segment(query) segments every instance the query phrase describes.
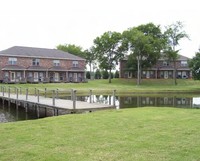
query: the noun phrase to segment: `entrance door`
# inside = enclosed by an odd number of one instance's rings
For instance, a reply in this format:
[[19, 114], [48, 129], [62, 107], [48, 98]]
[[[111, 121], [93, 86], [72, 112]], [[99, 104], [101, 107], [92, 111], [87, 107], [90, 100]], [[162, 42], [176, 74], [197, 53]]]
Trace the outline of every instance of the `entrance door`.
[[45, 73], [41, 72], [39, 74], [39, 81], [43, 82], [44, 78], [44, 74]]
[[183, 71], [182, 74], [182, 78], [187, 78], [186, 71]]
[[78, 80], [78, 78], [77, 73], [74, 73], [74, 81], [77, 82]]
[[54, 76], [55, 76], [54, 80], [55, 79], [54, 81], [58, 82], [59, 80], [59, 73], [57, 71]]
[[10, 79], [13, 83], [15, 80], [15, 72], [11, 72], [11, 79]]
[[38, 82], [38, 72], [34, 72], [34, 82]]
[[164, 71], [164, 78], [167, 79], [168, 79], [168, 71]]
[[146, 74], [146, 78], [150, 78], [150, 71], [147, 71]]

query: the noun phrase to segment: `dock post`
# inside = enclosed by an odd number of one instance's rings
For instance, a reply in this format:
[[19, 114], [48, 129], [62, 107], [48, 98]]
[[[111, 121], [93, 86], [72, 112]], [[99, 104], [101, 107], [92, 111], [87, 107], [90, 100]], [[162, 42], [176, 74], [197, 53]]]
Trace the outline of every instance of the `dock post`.
[[16, 99], [18, 99], [18, 88], [16, 88]]
[[47, 88], [45, 88], [45, 97], [46, 99]]
[[55, 90], [53, 90], [52, 93], [52, 101], [54, 107], [55, 105]]
[[71, 99], [73, 102], [73, 91], [75, 90], [71, 89]]
[[36, 89], [37, 90], [35, 87], [35, 96], [37, 96], [36, 91], [37, 93]]
[[5, 91], [4, 89], [5, 94], [7, 90], [5, 86], [4, 85]]
[[11, 103], [9, 99], [8, 102], [8, 107], [10, 108]]
[[39, 106], [37, 104], [36, 107], [37, 116], [39, 119], [40, 115]]
[[25, 111], [27, 114], [28, 110], [28, 104], [26, 102], [24, 106], [25, 106]]
[[28, 88], [26, 88], [26, 100], [28, 100]]
[[4, 95], [4, 87], [3, 85], [2, 91], [3, 97]]
[[20, 92], [20, 96], [22, 94], [22, 90], [20, 86], [19, 88], [20, 90], [19, 94]]
[[10, 85], [8, 88], [8, 96], [10, 99]]
[[76, 109], [76, 90], [73, 90], [73, 109]]
[[109, 104], [110, 106], [111, 104], [111, 97], [113, 96], [109, 95], [108, 94]]
[[56, 99], [58, 99], [58, 89], [56, 89]]
[[39, 102], [39, 88], [37, 91], [37, 102]]
[[92, 103], [92, 90], [90, 88], [90, 97], [89, 95], [90, 99], [90, 103]]
[[115, 101], [116, 97], [116, 90], [113, 90], [113, 105], [115, 108], [116, 105], [115, 103], [116, 99]]

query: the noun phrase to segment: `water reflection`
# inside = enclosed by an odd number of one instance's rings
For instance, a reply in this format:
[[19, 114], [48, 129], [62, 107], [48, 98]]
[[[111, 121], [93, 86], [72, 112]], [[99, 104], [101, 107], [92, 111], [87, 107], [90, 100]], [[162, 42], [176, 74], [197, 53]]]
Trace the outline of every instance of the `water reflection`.
[[187, 108], [200, 108], [200, 97], [192, 97], [172, 96], [116, 96], [115, 99], [115, 104], [113, 101], [113, 96], [111, 95], [94, 95], [90, 96], [82, 96], [78, 97], [78, 100], [83, 101], [95, 103], [101, 103], [111, 105], [116, 105], [116, 108], [128, 108], [143, 107], [147, 106], [160, 107], [168, 107]]
[[185, 108], [189, 108], [193, 107], [193, 98], [185, 97], [175, 97], [177, 96], [171, 97], [150, 97], [138, 96], [136, 97], [120, 97], [120, 108], [124, 108], [139, 107], [151, 106], [158, 107], [174, 107]]
[[[91, 103], [98, 103], [116, 106], [116, 109], [123, 108], [129, 108], [144, 107], [148, 106], [155, 107], [168, 107], [187, 108], [200, 108], [200, 97], [194, 97], [190, 96], [186, 97], [175, 95], [177, 96], [122, 96], [118, 96], [114, 97], [111, 95], [95, 95], [87, 96], [89, 95], [85, 96], [77, 96], [77, 100], [79, 101], [83, 101]], [[28, 107], [28, 111], [23, 107], [18, 107], [17, 109], [16, 105], [11, 103], [9, 106], [8, 102], [3, 102], [1, 98], [0, 101], [0, 122], [10, 122], [31, 119], [44, 118], [42, 117], [54, 116], [55, 112], [54, 110], [45, 108], [40, 108], [38, 114], [38, 110], [37, 108], [33, 106]], [[60, 110], [59, 112], [58, 110], [58, 115], [71, 113], [68, 111], [64, 110]], [[61, 99], [66, 99], [70, 100], [71, 98], [70, 96], [66, 96]]]

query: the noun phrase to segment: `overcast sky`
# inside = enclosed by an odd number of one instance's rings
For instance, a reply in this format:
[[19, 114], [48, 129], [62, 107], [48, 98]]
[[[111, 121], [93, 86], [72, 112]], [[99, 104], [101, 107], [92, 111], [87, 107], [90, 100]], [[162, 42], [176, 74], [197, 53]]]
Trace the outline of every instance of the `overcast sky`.
[[161, 25], [164, 30], [164, 26], [169, 25], [177, 21], [182, 21], [185, 25], [184, 29], [190, 37], [190, 40], [182, 40], [179, 47], [181, 50], [180, 54], [190, 57], [194, 56], [200, 46], [200, 12], [198, 0], [120, 0], [2, 0], [0, 3], [0, 50], [2, 50], [14, 46], [23, 46], [47, 48], [56, 48], [57, 45], [62, 44], [73, 44], [81, 46], [84, 49], [90, 48], [93, 44], [93, 40], [97, 37], [108, 31], [116, 31], [121, 32], [131, 27], [152, 22], [157, 25]]

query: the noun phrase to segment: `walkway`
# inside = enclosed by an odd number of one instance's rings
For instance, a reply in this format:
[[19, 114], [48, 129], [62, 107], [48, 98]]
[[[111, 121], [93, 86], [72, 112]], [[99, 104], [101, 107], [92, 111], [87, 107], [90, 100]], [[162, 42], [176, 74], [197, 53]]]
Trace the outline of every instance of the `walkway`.
[[23, 94], [15, 94], [6, 92], [0, 92], [0, 98], [7, 100], [12, 102], [12, 101], [16, 103], [17, 101], [18, 103], [33, 104], [39, 106], [56, 108], [61, 109], [74, 109], [79, 110], [90, 109], [107, 108], [111, 108], [114, 106], [110, 105], [103, 104], [97, 103], [91, 103], [80, 101], [75, 100], [77, 99], [71, 100], [60, 99], [54, 98], [46, 98], [43, 96], [36, 95], [38, 96], [29, 95], [27, 96]]

